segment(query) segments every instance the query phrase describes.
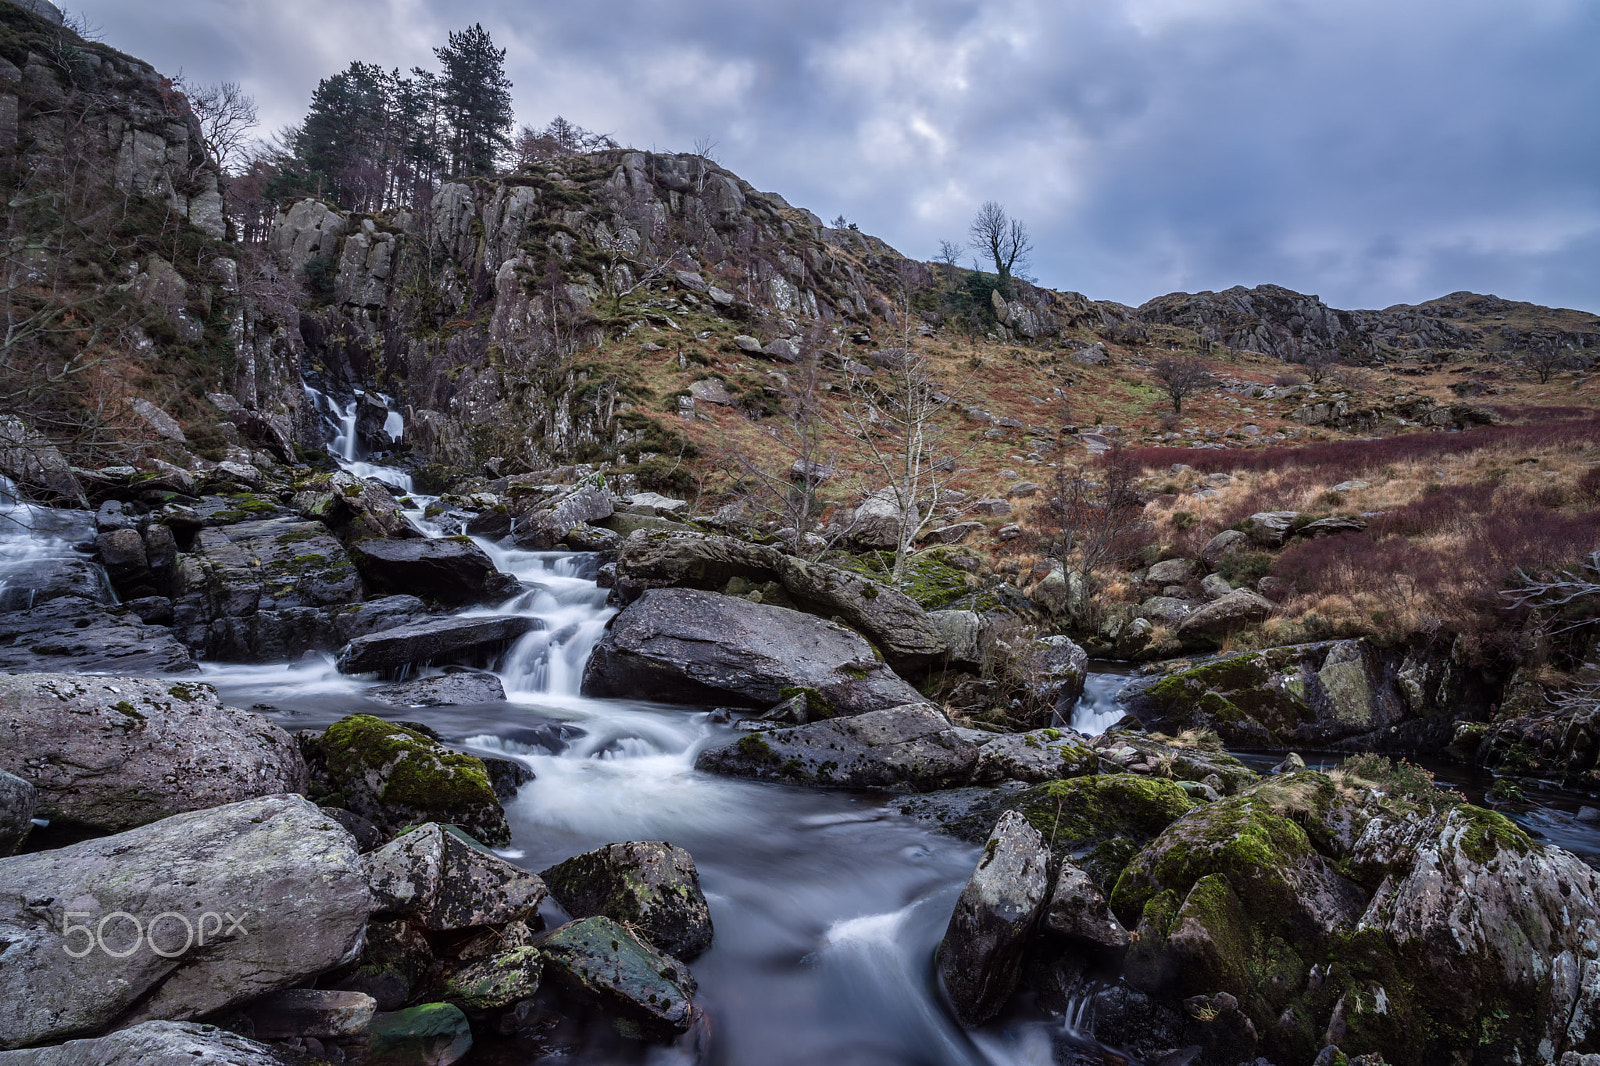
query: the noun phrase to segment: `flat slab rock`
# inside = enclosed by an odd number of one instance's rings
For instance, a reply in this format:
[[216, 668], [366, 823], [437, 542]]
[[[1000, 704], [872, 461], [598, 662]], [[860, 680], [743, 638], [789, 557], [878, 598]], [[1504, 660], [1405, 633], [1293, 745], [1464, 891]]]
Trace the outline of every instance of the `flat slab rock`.
[[159, 1021], [139, 1024], [99, 1038], [73, 1040], [56, 1046], [5, 1052], [0, 1052], [0, 1064], [7, 1066], [188, 1066], [202, 1062], [212, 1066], [289, 1066], [294, 1060], [270, 1046], [209, 1024]]
[[802, 613], [714, 593], [688, 589], [651, 589], [620, 613], [591, 657], [583, 679], [584, 694], [676, 702], [767, 707], [780, 701], [785, 688], [813, 688], [837, 713], [849, 715], [920, 701], [919, 693], [875, 658], [870, 644], [848, 628]]
[[447, 617], [403, 626], [354, 638], [341, 652], [337, 661], [338, 670], [345, 673], [363, 673], [394, 670], [413, 665], [440, 664], [493, 656], [527, 633], [543, 627], [543, 623], [534, 617], [508, 616]]
[[452, 706], [501, 701], [506, 698], [503, 684], [496, 675], [475, 671], [459, 671], [386, 686], [367, 693], [369, 698], [394, 706], [425, 707]]
[[48, 672], [62, 670], [131, 674], [180, 674], [200, 672], [190, 650], [166, 627], [146, 624], [130, 612], [120, 612], [79, 596], [62, 596], [30, 610], [0, 613], [0, 670]]

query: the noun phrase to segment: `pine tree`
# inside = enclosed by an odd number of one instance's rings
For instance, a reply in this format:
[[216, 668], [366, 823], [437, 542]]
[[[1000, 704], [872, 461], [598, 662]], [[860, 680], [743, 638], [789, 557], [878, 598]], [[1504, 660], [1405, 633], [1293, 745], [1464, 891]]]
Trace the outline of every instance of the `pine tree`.
[[439, 83], [442, 110], [450, 131], [451, 172], [456, 175], [492, 175], [500, 159], [511, 148], [510, 133], [514, 119], [510, 91], [512, 84], [504, 75], [505, 49], [496, 49], [490, 35], [478, 24], [464, 31], [449, 33], [448, 45], [434, 50], [443, 68]]

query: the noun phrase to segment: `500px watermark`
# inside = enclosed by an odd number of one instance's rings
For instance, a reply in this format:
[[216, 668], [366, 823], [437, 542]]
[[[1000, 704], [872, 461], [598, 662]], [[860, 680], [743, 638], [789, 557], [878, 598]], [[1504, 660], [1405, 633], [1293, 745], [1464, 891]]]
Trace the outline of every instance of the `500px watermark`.
[[119, 910], [102, 915], [95, 923], [75, 921], [92, 918], [94, 913], [86, 911], [64, 911], [62, 918], [63, 952], [74, 958], [83, 958], [97, 950], [112, 958], [128, 958], [144, 947], [162, 958], [177, 958], [196, 947], [202, 947], [221, 939], [250, 935], [243, 918], [229, 913], [204, 912], [194, 920], [176, 912], [166, 912], [156, 915], [145, 922], [133, 914]]

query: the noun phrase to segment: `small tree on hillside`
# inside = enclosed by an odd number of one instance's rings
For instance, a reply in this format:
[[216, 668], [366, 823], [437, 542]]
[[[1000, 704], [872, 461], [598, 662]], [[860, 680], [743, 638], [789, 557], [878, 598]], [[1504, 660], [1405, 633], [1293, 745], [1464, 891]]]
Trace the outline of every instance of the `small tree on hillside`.
[[174, 84], [185, 96], [200, 125], [202, 141], [210, 158], [216, 162], [226, 175], [234, 172], [246, 163], [248, 152], [247, 137], [258, 121], [256, 103], [237, 83], [197, 84], [185, 82], [180, 74]]
[[1118, 445], [1113, 445], [1098, 467], [1081, 467], [1061, 458], [1056, 461], [1052, 498], [1034, 510], [1044, 534], [1046, 553], [1062, 566], [1064, 572], [1075, 576], [1085, 603], [1092, 603], [1102, 570], [1136, 556], [1148, 538], [1149, 524], [1143, 517], [1144, 502], [1134, 484], [1139, 470]]
[[1552, 377], [1560, 371], [1573, 368], [1578, 363], [1572, 351], [1552, 341], [1535, 336], [1531, 342], [1536, 346], [1522, 356], [1521, 362], [1524, 367], [1533, 372], [1540, 384], [1548, 384]]
[[1320, 383], [1339, 363], [1339, 356], [1337, 352], [1329, 349], [1316, 349], [1306, 354], [1301, 363], [1307, 377], [1312, 384]]
[[513, 85], [504, 73], [505, 49], [498, 49], [480, 23], [468, 29], [450, 33], [446, 45], [434, 50], [443, 68], [441, 79], [441, 101], [450, 129], [450, 150], [455, 175], [492, 175], [501, 156], [511, 148], [510, 133], [514, 119], [510, 91]]
[[1019, 219], [1010, 218], [1002, 204], [994, 201], [986, 201], [970, 224], [969, 231], [974, 244], [989, 256], [995, 267], [1003, 297], [1010, 298], [1013, 294], [1011, 280], [1014, 272], [1026, 265], [1033, 247], [1025, 226]]
[[1215, 379], [1203, 361], [1190, 357], [1165, 357], [1155, 361], [1152, 368], [1158, 386], [1170, 400], [1175, 414], [1181, 414], [1183, 402], [1192, 395], [1208, 390], [1213, 386]]

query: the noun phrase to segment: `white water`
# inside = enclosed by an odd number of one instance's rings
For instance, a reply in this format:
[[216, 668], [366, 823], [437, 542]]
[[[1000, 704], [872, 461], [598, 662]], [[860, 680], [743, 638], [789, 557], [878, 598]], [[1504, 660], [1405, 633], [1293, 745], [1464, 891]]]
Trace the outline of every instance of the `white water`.
[[1126, 710], [1116, 702], [1115, 696], [1126, 684], [1129, 679], [1126, 675], [1108, 670], [1097, 671], [1091, 668], [1091, 672], [1086, 676], [1084, 693], [1073, 709], [1070, 725], [1075, 730], [1088, 736], [1097, 736], [1102, 734], [1126, 714]]
[[[85, 514], [30, 505], [17, 499], [14, 483], [0, 475], [0, 610], [26, 610], [34, 606], [35, 591], [42, 577], [54, 570], [75, 569], [89, 558], [78, 548], [91, 546], [93, 532]], [[107, 602], [116, 602], [109, 581], [97, 564], [83, 567], [98, 596]]]

